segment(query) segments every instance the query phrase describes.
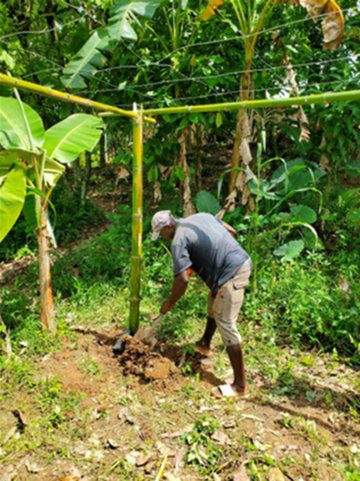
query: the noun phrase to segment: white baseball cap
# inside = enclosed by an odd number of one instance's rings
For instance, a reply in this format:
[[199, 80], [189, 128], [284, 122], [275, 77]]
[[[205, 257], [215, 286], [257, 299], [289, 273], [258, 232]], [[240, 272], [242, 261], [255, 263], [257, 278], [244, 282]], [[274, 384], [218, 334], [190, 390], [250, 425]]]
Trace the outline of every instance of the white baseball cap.
[[172, 225], [172, 217], [171, 212], [172, 211], [169, 210], [165, 211], [160, 211], [156, 213], [153, 217], [151, 222], [153, 233], [151, 239], [151, 240], [156, 241], [159, 236], [161, 231], [164, 227], [168, 225]]

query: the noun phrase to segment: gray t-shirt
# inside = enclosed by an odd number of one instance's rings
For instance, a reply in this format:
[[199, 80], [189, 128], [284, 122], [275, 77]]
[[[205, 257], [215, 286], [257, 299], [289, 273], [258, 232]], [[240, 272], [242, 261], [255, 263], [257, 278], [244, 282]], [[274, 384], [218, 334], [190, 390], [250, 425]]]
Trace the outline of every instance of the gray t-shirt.
[[183, 219], [179, 219], [175, 225], [175, 234], [171, 246], [171, 252], [173, 260], [173, 268], [175, 277], [190, 267], [200, 276], [211, 290], [214, 296], [218, 289], [225, 283], [232, 278], [235, 274], [250, 257], [242, 248], [226, 229], [222, 226], [223, 222], [210, 214], [204, 213], [198, 213]]

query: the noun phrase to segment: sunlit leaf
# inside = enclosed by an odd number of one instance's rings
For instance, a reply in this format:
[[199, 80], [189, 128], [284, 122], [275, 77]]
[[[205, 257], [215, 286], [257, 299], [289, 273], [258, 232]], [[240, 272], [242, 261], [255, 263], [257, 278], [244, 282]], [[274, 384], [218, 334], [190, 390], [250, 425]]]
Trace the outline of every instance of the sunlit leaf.
[[0, 187], [0, 243], [11, 229], [15, 223], [23, 207], [26, 191], [26, 184], [24, 172], [20, 167], [15, 167], [7, 176], [6, 180]]
[[99, 140], [102, 132], [101, 128], [103, 124], [102, 120], [93, 116], [85, 114], [75, 114], [51, 127], [46, 133], [45, 140], [43, 148], [47, 150], [47, 156], [55, 158], [64, 163], [71, 162], [77, 158], [79, 154], [85, 150], [91, 151], [95, 146]]
[[294, 240], [296, 241], [291, 241], [274, 250], [274, 255], [282, 257], [281, 261], [283, 262], [292, 260], [300, 254], [304, 247], [304, 242], [301, 240]]
[[[25, 149], [30, 150], [31, 146], [28, 132], [23, 117], [19, 102], [15, 99], [7, 97], [0, 97], [0, 145], [5, 149], [15, 147], [19, 147]], [[28, 122], [33, 143], [37, 147], [41, 147], [44, 140], [44, 130], [41, 118], [39, 116], [33, 109], [26, 104], [23, 103], [24, 112]]]

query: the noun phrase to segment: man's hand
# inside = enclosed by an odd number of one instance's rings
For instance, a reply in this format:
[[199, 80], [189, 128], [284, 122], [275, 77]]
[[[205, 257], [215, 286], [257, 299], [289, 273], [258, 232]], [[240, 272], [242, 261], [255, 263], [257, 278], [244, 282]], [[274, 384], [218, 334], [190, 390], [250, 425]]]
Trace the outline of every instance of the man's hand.
[[188, 284], [189, 278], [189, 274], [187, 269], [177, 276], [174, 280], [171, 296], [168, 300], [164, 301], [160, 310], [161, 313], [166, 313], [173, 309], [174, 305], [182, 296], [186, 290]]
[[167, 301], [164, 301], [161, 307], [160, 312], [165, 314], [166, 313], [172, 310], [174, 306], [169, 300], [165, 300]]
[[237, 233], [237, 232], [233, 227], [228, 224], [224, 222], [222, 223], [224, 224], [222, 224], [225, 229], [234, 237]]

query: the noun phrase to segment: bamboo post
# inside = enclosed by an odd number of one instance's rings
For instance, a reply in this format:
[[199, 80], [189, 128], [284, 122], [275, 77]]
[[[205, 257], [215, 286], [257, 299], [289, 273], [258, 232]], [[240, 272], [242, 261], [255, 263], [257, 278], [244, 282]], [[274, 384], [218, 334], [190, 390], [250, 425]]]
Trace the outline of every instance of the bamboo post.
[[[141, 112], [133, 122], [133, 179], [132, 202], [132, 243], [131, 266], [130, 293], [130, 309], [129, 328], [133, 336], [138, 329], [139, 323], [140, 288], [141, 278], [142, 235], [142, 202], [143, 180], [143, 121], [142, 112]], [[134, 113], [137, 113], [137, 107], [134, 103]]]

